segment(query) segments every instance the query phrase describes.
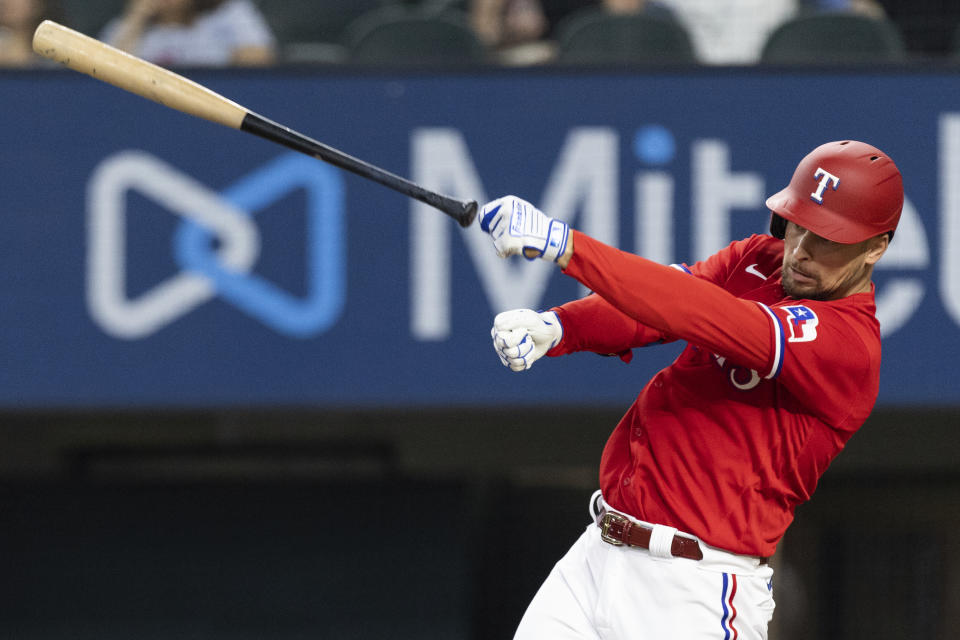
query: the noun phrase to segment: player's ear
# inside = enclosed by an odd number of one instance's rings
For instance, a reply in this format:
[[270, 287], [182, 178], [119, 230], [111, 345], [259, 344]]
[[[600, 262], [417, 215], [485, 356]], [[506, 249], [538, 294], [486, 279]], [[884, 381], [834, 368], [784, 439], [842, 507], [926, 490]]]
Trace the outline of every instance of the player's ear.
[[884, 233], [866, 240], [866, 263], [871, 265], [876, 264], [886, 251], [889, 245], [892, 234]]

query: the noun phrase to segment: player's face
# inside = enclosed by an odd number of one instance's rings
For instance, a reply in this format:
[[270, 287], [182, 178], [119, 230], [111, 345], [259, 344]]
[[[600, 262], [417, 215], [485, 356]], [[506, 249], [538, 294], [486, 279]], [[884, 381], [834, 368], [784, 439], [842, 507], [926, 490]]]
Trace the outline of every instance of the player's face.
[[785, 234], [782, 276], [782, 285], [788, 295], [796, 299], [835, 300], [856, 293], [869, 291], [873, 266], [887, 248], [890, 239], [886, 234], [874, 237], [857, 244], [842, 244], [825, 239], [792, 222], [788, 222]]

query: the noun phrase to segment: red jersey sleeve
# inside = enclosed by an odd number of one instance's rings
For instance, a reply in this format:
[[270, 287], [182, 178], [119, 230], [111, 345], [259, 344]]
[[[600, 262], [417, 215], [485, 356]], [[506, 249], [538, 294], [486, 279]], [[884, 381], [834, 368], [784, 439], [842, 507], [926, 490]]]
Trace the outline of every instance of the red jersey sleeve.
[[759, 236], [751, 236], [750, 238], [733, 242], [726, 247], [710, 256], [705, 260], [689, 266], [685, 264], [676, 264], [671, 266], [729, 290], [729, 283], [734, 272], [745, 256], [751, 253], [758, 244]]
[[775, 348], [771, 312], [756, 302], [740, 299], [720, 286], [736, 256], [721, 254], [691, 268], [675, 269], [611, 247], [573, 229], [574, 254], [564, 272], [588, 287], [623, 314], [659, 334], [679, 338], [759, 372], [766, 377], [773, 377]]
[[[618, 355], [628, 363], [632, 356], [632, 348], [675, 341], [678, 338], [648, 326], [625, 314], [599, 295], [593, 294], [551, 309], [557, 313], [564, 328], [563, 340], [546, 355], [559, 356], [578, 351], [590, 351], [607, 355]], [[706, 260], [689, 266], [685, 264], [672, 264], [672, 268], [722, 286], [727, 282], [734, 267], [756, 242], [752, 238], [745, 241], [738, 241]]]
[[563, 330], [562, 341], [546, 354], [551, 357], [559, 356], [580, 351], [588, 351], [605, 355], [617, 355], [628, 363], [632, 357], [631, 348], [644, 346], [654, 343], [668, 342], [673, 339], [637, 321], [619, 310], [599, 295], [592, 294], [584, 298], [572, 301], [551, 310], [557, 313]]
[[794, 397], [803, 400], [803, 406], [830, 425], [843, 430], [855, 430], [866, 420], [878, 395], [880, 356], [880, 335], [872, 294], [856, 294], [840, 300], [827, 303], [804, 300], [789, 300], [769, 308], [775, 319], [774, 329], [779, 334], [774, 353], [776, 373]]

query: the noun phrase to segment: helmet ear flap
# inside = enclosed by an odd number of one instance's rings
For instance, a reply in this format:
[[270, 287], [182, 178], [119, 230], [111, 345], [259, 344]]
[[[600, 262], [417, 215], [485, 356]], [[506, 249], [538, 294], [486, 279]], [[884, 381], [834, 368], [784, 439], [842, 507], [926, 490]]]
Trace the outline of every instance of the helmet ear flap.
[[777, 239], [784, 239], [787, 225], [787, 220], [775, 213], [772, 213], [770, 223], [770, 234]]

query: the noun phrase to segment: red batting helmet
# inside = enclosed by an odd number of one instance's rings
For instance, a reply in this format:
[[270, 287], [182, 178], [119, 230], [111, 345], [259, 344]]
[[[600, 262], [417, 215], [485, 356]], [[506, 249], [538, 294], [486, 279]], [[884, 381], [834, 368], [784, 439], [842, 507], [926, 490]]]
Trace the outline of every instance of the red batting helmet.
[[901, 174], [892, 160], [880, 150], [862, 142], [848, 140], [827, 143], [816, 148], [799, 163], [788, 186], [767, 199], [766, 205], [774, 213], [771, 228], [777, 236], [777, 216], [810, 230], [820, 236], [839, 243], [852, 244], [896, 229], [902, 210], [904, 198]]

